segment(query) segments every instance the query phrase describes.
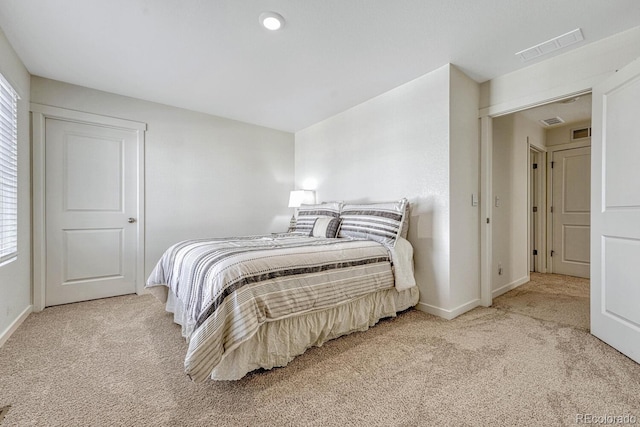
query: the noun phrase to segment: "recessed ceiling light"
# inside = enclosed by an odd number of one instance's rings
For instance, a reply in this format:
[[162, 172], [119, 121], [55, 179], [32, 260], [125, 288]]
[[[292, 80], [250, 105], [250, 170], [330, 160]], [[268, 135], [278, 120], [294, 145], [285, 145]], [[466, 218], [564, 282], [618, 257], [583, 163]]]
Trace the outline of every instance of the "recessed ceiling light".
[[263, 27], [269, 30], [274, 31], [281, 29], [284, 25], [285, 21], [283, 17], [279, 14], [274, 12], [264, 12], [259, 16], [259, 21]]
[[570, 104], [576, 102], [580, 97], [581, 96], [577, 96], [575, 97], [569, 98], [561, 101], [562, 104]]

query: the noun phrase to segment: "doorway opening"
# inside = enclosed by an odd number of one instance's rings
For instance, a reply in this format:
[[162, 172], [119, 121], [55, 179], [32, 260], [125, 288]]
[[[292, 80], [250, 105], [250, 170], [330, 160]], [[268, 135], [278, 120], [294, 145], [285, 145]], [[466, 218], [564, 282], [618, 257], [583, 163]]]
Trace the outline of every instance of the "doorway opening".
[[493, 139], [491, 169], [492, 202], [491, 209], [491, 292], [492, 299], [531, 280], [531, 273], [553, 273], [588, 278], [589, 262], [589, 225], [588, 221], [590, 206], [590, 166], [588, 154], [590, 143], [591, 109], [591, 94], [587, 94], [497, 117], [492, 120], [492, 133]]

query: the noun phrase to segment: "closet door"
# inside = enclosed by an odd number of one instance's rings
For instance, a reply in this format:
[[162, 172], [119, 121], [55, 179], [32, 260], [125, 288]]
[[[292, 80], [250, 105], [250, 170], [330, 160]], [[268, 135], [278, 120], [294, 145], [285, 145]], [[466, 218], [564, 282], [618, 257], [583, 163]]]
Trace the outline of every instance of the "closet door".
[[138, 200], [137, 187], [137, 155], [138, 133], [135, 131], [55, 119], [46, 119], [45, 127], [46, 155], [46, 191], [45, 200], [46, 222], [46, 290], [45, 305], [49, 306], [132, 293], [136, 292], [136, 272]]

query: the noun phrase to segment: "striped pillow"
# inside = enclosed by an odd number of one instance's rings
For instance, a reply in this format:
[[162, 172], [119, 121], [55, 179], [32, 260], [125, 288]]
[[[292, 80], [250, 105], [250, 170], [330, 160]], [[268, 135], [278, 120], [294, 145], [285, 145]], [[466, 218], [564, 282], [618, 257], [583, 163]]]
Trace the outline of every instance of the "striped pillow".
[[335, 238], [337, 234], [340, 223], [340, 218], [318, 217], [315, 221], [312, 232], [311, 233], [311, 237], [318, 237]]
[[342, 237], [365, 238], [389, 245], [394, 246], [397, 236], [405, 231], [404, 222], [409, 220], [407, 215], [406, 215], [408, 200], [404, 198], [396, 202], [350, 205], [352, 204], [345, 204], [342, 209], [341, 214], [342, 221], [339, 230], [338, 237]]
[[309, 236], [312, 235], [313, 229], [317, 218], [340, 218], [340, 213], [341, 203], [335, 202], [326, 203], [313, 205], [301, 205], [297, 210], [297, 216], [296, 223], [292, 231], [296, 233], [304, 233]]

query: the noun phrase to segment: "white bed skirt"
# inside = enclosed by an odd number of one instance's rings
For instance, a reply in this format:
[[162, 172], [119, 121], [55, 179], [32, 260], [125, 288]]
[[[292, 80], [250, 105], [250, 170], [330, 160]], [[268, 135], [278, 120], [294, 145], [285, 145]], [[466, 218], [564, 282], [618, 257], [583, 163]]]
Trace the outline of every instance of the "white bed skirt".
[[[419, 295], [418, 288], [416, 286], [399, 292], [394, 288], [376, 292], [331, 308], [302, 314], [263, 323], [254, 335], [235, 348], [225, 352], [221, 361], [210, 374], [213, 380], [238, 380], [250, 372], [259, 368], [268, 369], [285, 366], [297, 356], [303, 353], [310, 347], [319, 346], [332, 339], [357, 331], [364, 331], [373, 326], [382, 318], [395, 316], [399, 312], [414, 306], [418, 303]], [[152, 289], [155, 296], [162, 301], [166, 301], [166, 310], [174, 314], [174, 322], [182, 326], [182, 335], [187, 338], [193, 330], [193, 325], [186, 322], [182, 305], [172, 293], [168, 292], [166, 287], [160, 286]]]

